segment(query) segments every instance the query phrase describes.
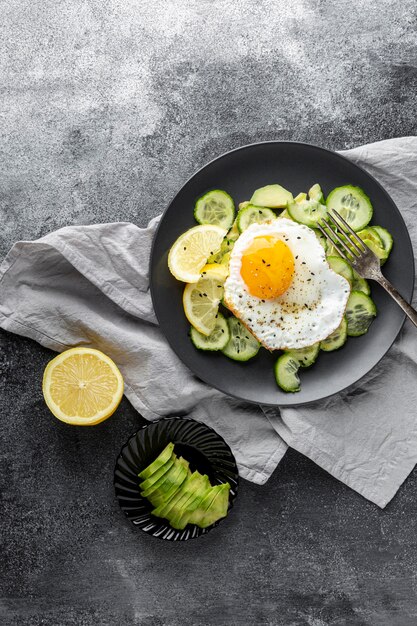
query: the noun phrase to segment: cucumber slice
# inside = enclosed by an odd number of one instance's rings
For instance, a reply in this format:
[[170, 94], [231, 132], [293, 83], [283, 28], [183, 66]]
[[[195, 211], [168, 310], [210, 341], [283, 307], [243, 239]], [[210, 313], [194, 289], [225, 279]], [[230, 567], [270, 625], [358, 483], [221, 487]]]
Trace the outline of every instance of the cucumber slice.
[[368, 282], [363, 278], [359, 276], [355, 270], [353, 270], [353, 275], [352, 290], [359, 291], [361, 291], [367, 295], [370, 295], [370, 287]]
[[358, 235], [362, 240], [374, 253], [378, 258], [382, 265], [388, 257], [389, 253], [384, 249], [384, 245], [382, 240], [377, 231], [372, 227], [368, 227], [358, 232]]
[[307, 200], [307, 194], [303, 192], [301, 193], [300, 193], [294, 198], [294, 202], [300, 203], [306, 200]]
[[353, 337], [362, 335], [366, 333], [370, 325], [377, 313], [376, 307], [372, 299], [364, 293], [360, 291], [352, 291], [348, 300], [346, 311], [345, 313], [347, 321], [347, 335]]
[[299, 391], [301, 387], [298, 372], [300, 365], [298, 360], [291, 355], [291, 353], [285, 353], [279, 357], [275, 364], [274, 370], [276, 381], [279, 387], [285, 391], [288, 392], [294, 393]]
[[329, 265], [332, 270], [336, 273], [344, 277], [352, 286], [353, 280], [353, 271], [350, 265], [346, 260], [339, 256], [327, 256], [326, 258]]
[[250, 202], [248, 201], [244, 201], [240, 203], [239, 204], [238, 206], [239, 210], [243, 208], [244, 208], [250, 204]]
[[222, 314], [219, 311], [216, 316], [216, 321], [215, 326], [212, 332], [209, 336], [206, 336], [197, 331], [194, 327], [191, 327], [190, 334], [191, 341], [197, 349], [205, 351], [214, 351], [223, 350], [230, 339], [230, 333], [228, 323]]
[[304, 348], [288, 350], [285, 354], [290, 354], [293, 358], [297, 360], [300, 366], [304, 368], [309, 367], [315, 362], [319, 353], [320, 347], [320, 341], [311, 346]]
[[256, 190], [252, 196], [250, 203], [257, 206], [273, 208], [285, 208], [288, 202], [292, 202], [293, 198], [292, 193], [283, 188], [281, 185], [275, 184], [271, 184]]
[[372, 227], [368, 227], [364, 229], [363, 229], [357, 233], [360, 238], [364, 241], [366, 239], [371, 241], [377, 246], [382, 249], [384, 249], [384, 246], [381, 238], [376, 230]]
[[294, 201], [294, 202], [288, 204], [287, 209], [292, 219], [299, 223], [303, 224], [312, 228], [315, 228], [320, 220], [326, 216], [327, 212], [326, 206], [314, 200], [302, 200], [299, 202]]
[[373, 212], [373, 208], [370, 199], [361, 188], [349, 185], [338, 187], [331, 191], [327, 198], [326, 205], [328, 210], [332, 209], [337, 211], [345, 220], [349, 224], [353, 230], [358, 231], [362, 230], [371, 220]]
[[257, 206], [250, 204], [243, 208], [239, 210], [237, 217], [237, 226], [240, 233], [242, 233], [247, 227], [253, 223], [261, 223], [275, 219], [276, 219], [276, 214], [270, 209]]
[[226, 346], [222, 351], [228, 358], [238, 361], [247, 361], [252, 358], [259, 352], [260, 344], [257, 340], [236, 317], [231, 317], [227, 319], [229, 328], [230, 338]]
[[318, 202], [324, 204], [324, 196], [321, 188], [319, 184], [317, 183], [316, 183], [309, 189], [308, 194], [309, 198]]
[[383, 249], [389, 254], [392, 248], [393, 244], [393, 238], [391, 234], [384, 228], [380, 226], [372, 226], [371, 229], [375, 232], [377, 233], [381, 240]]
[[231, 228], [234, 220], [235, 212], [234, 202], [230, 195], [221, 190], [213, 190], [206, 193], [196, 201], [194, 212], [194, 217], [199, 224], [212, 224], [227, 229]]
[[324, 340], [320, 344], [320, 349], [328, 352], [336, 350], [342, 347], [346, 343], [347, 337], [347, 322], [344, 316], [342, 321], [338, 328], [332, 333]]

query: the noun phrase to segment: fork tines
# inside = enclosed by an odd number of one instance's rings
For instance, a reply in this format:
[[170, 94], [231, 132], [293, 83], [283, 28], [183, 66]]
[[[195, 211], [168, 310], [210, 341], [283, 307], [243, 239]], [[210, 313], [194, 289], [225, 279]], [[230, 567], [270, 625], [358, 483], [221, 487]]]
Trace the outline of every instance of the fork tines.
[[[318, 227], [322, 234], [327, 238], [337, 251], [346, 261], [351, 262], [352, 258], [358, 257], [367, 251], [367, 247], [340, 214], [333, 209], [328, 214], [328, 219], [323, 219], [318, 223]], [[338, 231], [347, 236], [349, 241], [349, 246], [346, 241], [341, 237]]]

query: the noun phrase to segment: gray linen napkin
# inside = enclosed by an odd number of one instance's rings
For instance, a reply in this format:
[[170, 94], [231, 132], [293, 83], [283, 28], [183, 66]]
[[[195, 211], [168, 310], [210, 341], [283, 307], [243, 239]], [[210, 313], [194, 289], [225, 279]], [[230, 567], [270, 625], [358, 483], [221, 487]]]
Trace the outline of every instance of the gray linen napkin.
[[[248, 480], [261, 484], [268, 479], [289, 445], [306, 455], [337, 478], [383, 508], [417, 462], [417, 427], [413, 408], [417, 402], [417, 332], [407, 323], [400, 338], [382, 362], [358, 385], [323, 402], [299, 409], [274, 409], [245, 404], [212, 389], [197, 379], [176, 357], [166, 343], [156, 323], [148, 288], [148, 266], [151, 242], [158, 221], [156, 217], [145, 230], [127, 223], [66, 227], [33, 242], [19, 242], [15, 244], [0, 267], [0, 327], [34, 339], [43, 345], [57, 351], [81, 344], [96, 347], [111, 356], [119, 366], [125, 379], [125, 393], [133, 405], [150, 421], [166, 414], [187, 414], [210, 425], [223, 435], [234, 451], [241, 475]], [[413, 218], [417, 195], [417, 138], [411, 137], [380, 142], [345, 152], [348, 157], [361, 164], [377, 177], [393, 197], [403, 214], [413, 240], [417, 241], [417, 230]]]

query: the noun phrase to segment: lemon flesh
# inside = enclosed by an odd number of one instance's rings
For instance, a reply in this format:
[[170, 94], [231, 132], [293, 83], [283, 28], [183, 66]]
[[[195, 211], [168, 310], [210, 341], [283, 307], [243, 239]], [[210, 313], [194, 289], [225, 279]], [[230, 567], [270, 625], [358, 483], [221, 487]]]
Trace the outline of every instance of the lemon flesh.
[[91, 348], [79, 347], [64, 351], [47, 364], [43, 379], [43, 392], [46, 403], [55, 417], [68, 424], [85, 426], [98, 424], [113, 414], [120, 402], [123, 394], [124, 386], [122, 375], [113, 361], [103, 353]]
[[187, 284], [184, 290], [183, 299], [183, 304], [185, 315], [192, 326], [202, 334], [206, 336], [210, 335], [216, 324], [216, 317], [224, 291], [224, 282], [227, 276], [227, 268], [212, 267], [207, 264], [203, 269], [200, 280], [195, 283]]
[[197, 282], [200, 277], [200, 272], [206, 263], [208, 258], [219, 251], [227, 230], [215, 225], [206, 224], [197, 226], [190, 229], [181, 235], [175, 242], [169, 251], [168, 260], [168, 266], [174, 277], [183, 282], [192, 283]]

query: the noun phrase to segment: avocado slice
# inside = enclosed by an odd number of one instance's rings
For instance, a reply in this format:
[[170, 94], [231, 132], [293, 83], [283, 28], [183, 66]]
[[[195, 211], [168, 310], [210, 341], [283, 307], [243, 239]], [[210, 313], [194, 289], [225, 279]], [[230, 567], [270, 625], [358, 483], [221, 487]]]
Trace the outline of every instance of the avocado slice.
[[293, 202], [293, 197], [292, 193], [283, 188], [281, 185], [273, 184], [258, 189], [255, 191], [250, 200], [250, 204], [263, 207], [276, 208], [285, 208], [289, 202]]
[[169, 520], [171, 512], [176, 511], [178, 506], [181, 502], [186, 501], [190, 497], [194, 490], [196, 482], [198, 482], [201, 476], [197, 471], [192, 474], [187, 476], [186, 480], [182, 484], [180, 488], [170, 501], [166, 503], [166, 500], [152, 512], [155, 515], [159, 517], [163, 517]]
[[217, 485], [215, 486], [211, 486], [201, 502], [200, 506], [190, 514], [189, 523], [194, 524], [198, 524], [204, 514], [209, 507], [212, 501], [218, 495], [221, 485]]
[[[210, 501], [210, 496], [206, 497], [206, 501], [202, 503], [199, 516], [196, 511], [195, 514], [190, 521], [190, 523], [194, 523], [204, 529], [227, 515], [228, 507], [230, 486], [228, 482], [223, 484], [214, 486], [212, 490], [216, 492]], [[205, 509], [203, 509], [205, 504], [207, 505]]]
[[187, 512], [188, 506], [199, 494], [204, 495], [209, 485], [208, 478], [206, 475], [202, 475], [198, 472], [195, 472], [190, 478], [189, 485], [185, 484], [184, 493], [183, 497], [175, 503], [175, 505], [167, 512], [166, 517], [170, 523], [175, 528], [180, 529], [186, 525], [182, 526], [181, 527], [180, 520], [184, 512]]
[[309, 198], [317, 201], [323, 204], [325, 203], [324, 198], [324, 196], [321, 187], [318, 183], [316, 183], [309, 189], [308, 194]]
[[174, 445], [171, 441], [152, 463], [143, 470], [138, 474], [139, 478], [144, 480], [148, 478], [170, 459], [173, 452]]
[[172, 466], [177, 459], [177, 458], [174, 452], [170, 459], [150, 476], [150, 477], [140, 483], [140, 487], [142, 491], [146, 491], [160, 479]]
[[177, 512], [177, 514], [170, 518], [170, 524], [175, 528], [180, 530], [185, 528], [191, 515], [199, 506], [204, 499], [211, 486], [207, 475], [202, 475], [201, 485], [196, 485], [195, 490], [189, 499], [183, 503], [183, 507], [182, 510]]
[[164, 499], [168, 490], [174, 486], [178, 486], [184, 479], [187, 472], [183, 465], [176, 461], [166, 473], [155, 483], [147, 490], [142, 490], [141, 495], [147, 498], [152, 502], [154, 496], [164, 495]]
[[188, 462], [181, 458], [176, 461], [178, 468], [178, 474], [176, 474], [175, 479], [170, 481], [171, 485], [168, 487], [163, 484], [148, 496], [154, 507], [158, 506], [163, 503], [167, 504], [176, 493], [190, 473], [188, 469]]

